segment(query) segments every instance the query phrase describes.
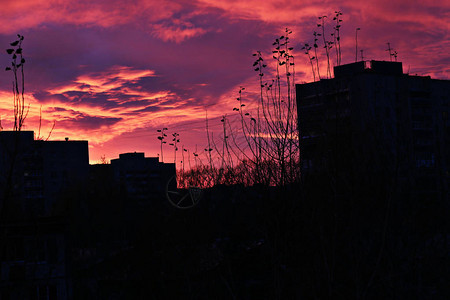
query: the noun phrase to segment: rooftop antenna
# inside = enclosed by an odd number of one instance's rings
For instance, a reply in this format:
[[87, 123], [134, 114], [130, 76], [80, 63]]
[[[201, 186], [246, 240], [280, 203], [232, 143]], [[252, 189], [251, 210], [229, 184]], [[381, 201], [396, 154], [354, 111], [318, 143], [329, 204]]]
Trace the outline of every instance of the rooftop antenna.
[[355, 46], [356, 44], [355, 51], [355, 62], [357, 62], [358, 50], [357, 36], [358, 36], [357, 34], [360, 29], [361, 28], [356, 28], [355, 33]]
[[392, 54], [393, 57], [394, 55], [395, 62], [397, 62], [397, 58], [398, 52], [394, 50]]
[[385, 50], [390, 52], [389, 53], [390, 61], [392, 61], [392, 51], [393, 49], [391, 47], [389, 42], [387, 42], [388, 47], [389, 48]]
[[360, 50], [361, 54], [361, 60], [364, 61], [363, 50], [363, 49]]

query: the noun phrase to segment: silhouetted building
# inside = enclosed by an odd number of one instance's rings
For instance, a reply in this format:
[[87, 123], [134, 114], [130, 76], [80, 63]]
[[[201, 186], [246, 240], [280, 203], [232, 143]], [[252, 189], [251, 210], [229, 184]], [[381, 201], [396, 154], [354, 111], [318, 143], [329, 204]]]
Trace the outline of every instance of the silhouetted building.
[[72, 289], [70, 272], [67, 261], [68, 249], [66, 222], [58, 217], [44, 217], [32, 221], [1, 222], [0, 227], [1, 232], [0, 271], [0, 299], [53, 299], [71, 299]]
[[83, 190], [88, 173], [88, 141], [49, 141], [35, 140], [33, 131], [2, 131], [0, 135], [0, 271], [0, 299], [70, 299], [72, 294], [71, 279], [69, 268], [68, 241], [69, 236], [66, 201], [73, 190]]
[[[142, 297], [142, 292], [151, 286], [159, 284], [161, 274], [155, 261], [155, 245], [159, 235], [166, 231], [162, 224], [161, 215], [169, 205], [165, 195], [166, 186], [170, 179], [175, 176], [175, 165], [162, 163], [156, 158], [145, 157], [144, 153], [134, 153], [120, 154], [118, 159], [112, 159], [110, 164], [97, 164], [89, 166], [89, 196], [86, 200], [82, 199], [74, 218], [76, 235], [73, 241], [73, 249], [74, 273], [73, 282], [75, 298], [121, 298], [132, 299]], [[153, 278], [147, 282], [144, 278]], [[176, 186], [176, 179], [172, 182]]]
[[30, 131], [15, 132], [11, 131], [2, 131], [0, 135], [0, 191], [0, 206], [7, 210], [12, 210], [21, 218], [32, 215], [37, 216], [46, 216], [56, 213], [55, 210], [59, 204], [57, 200], [65, 193], [67, 188], [81, 183], [87, 179], [89, 163], [87, 141], [50, 141], [34, 140], [34, 133]]
[[[153, 199], [160, 199], [165, 196], [166, 187], [172, 177], [176, 176], [175, 164], [171, 163], [161, 163], [157, 157], [145, 157], [143, 153], [128, 153], [120, 154], [118, 159], [111, 159], [111, 165], [115, 182], [120, 185], [126, 194], [127, 198], [142, 202], [149, 201]], [[172, 188], [176, 187], [176, 177], [171, 182]]]
[[450, 81], [432, 79], [428, 76], [413, 76], [402, 73], [402, 62], [362, 61], [333, 68], [335, 78], [296, 85], [297, 104], [301, 143], [301, 166], [303, 178], [325, 175], [335, 180], [337, 188], [360, 182], [362, 177], [377, 176], [396, 178], [393, 183], [400, 193], [414, 195], [419, 197], [444, 200], [448, 199], [450, 146], [449, 148], [450, 134], [449, 106], [450, 100]]

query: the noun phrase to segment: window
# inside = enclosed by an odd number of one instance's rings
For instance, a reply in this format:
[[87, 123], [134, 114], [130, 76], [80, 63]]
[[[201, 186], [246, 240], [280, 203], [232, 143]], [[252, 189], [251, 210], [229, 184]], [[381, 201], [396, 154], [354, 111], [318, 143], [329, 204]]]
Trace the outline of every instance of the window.
[[416, 157], [416, 167], [419, 168], [429, 168], [434, 167], [435, 163], [435, 157], [434, 153], [419, 153]]
[[54, 285], [38, 285], [33, 288], [30, 292], [30, 298], [34, 300], [56, 300], [57, 298], [57, 287]]

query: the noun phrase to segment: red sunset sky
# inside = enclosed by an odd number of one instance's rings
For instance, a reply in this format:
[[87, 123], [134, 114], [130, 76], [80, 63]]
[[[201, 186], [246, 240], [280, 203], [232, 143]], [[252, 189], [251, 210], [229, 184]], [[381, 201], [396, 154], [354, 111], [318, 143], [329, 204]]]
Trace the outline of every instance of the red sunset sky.
[[[166, 126], [169, 138], [175, 132], [179, 133], [180, 144], [194, 153], [196, 146], [200, 154], [207, 145], [205, 126], [205, 111], [208, 111], [210, 130], [219, 142], [221, 137], [221, 116], [226, 114], [231, 122], [238, 119], [233, 109], [240, 85], [246, 87], [247, 109], [252, 110], [252, 93], [258, 89], [258, 75], [252, 70], [253, 54], [258, 49], [269, 59], [273, 40], [284, 33], [286, 26], [292, 30], [291, 41], [296, 63], [296, 82], [312, 81], [312, 77], [306, 56], [301, 49], [304, 43], [311, 43], [319, 16], [327, 15], [327, 34], [331, 34], [334, 11], [342, 11], [342, 63], [355, 62], [355, 29], [359, 27], [358, 48], [364, 50], [364, 59], [388, 60], [387, 41], [397, 52], [405, 73], [425, 75], [440, 79], [450, 79], [450, 40], [449, 35], [450, 1], [419, 0], [341, 1], [285, 1], [235, 0], [231, 1], [197, 0], [184, 1], [144, 0], [125, 1], [121, 0], [1, 0], [0, 47], [7, 49], [18, 33], [24, 36], [25, 81], [26, 101], [31, 106], [24, 130], [37, 130], [41, 106], [43, 121], [41, 135], [46, 137], [54, 121], [56, 125], [50, 139], [57, 140], [65, 138], [89, 140], [91, 163], [98, 162], [103, 154], [109, 160], [124, 152], [145, 152], [147, 156], [157, 156], [160, 148], [156, 130]], [[0, 76], [0, 114], [4, 131], [12, 129], [13, 114], [11, 85], [13, 73], [1, 71]], [[173, 163], [173, 149], [166, 145], [164, 149], [164, 161]], [[4, 50], [0, 56], [0, 64], [5, 67], [10, 64], [10, 58]]]

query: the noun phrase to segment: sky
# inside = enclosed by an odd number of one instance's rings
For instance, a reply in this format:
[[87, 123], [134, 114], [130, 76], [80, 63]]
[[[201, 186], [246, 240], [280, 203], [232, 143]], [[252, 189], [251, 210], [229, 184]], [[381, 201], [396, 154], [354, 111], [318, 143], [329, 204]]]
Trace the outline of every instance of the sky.
[[[208, 144], [205, 126], [208, 118], [208, 130], [213, 141], [220, 145], [223, 132], [221, 120], [224, 115], [233, 126], [240, 123], [237, 112], [233, 110], [240, 87], [246, 88], [243, 96], [251, 112], [259, 87], [259, 78], [252, 66], [255, 59], [252, 54], [260, 50], [269, 68], [265, 79], [269, 80], [273, 64], [271, 60], [274, 39], [284, 35], [286, 27], [293, 31], [290, 37], [291, 54], [295, 57], [296, 83], [311, 82], [313, 78], [308, 59], [302, 48], [305, 43], [313, 44], [313, 32], [321, 30], [317, 25], [321, 16], [325, 16], [325, 36], [331, 41], [335, 11], [342, 11], [340, 32], [343, 64], [355, 61], [356, 31], [357, 27], [358, 53], [362, 48], [364, 60], [390, 60], [387, 42], [398, 53], [397, 60], [402, 62], [404, 73], [442, 79], [450, 79], [450, 1], [418, 0], [339, 1], [315, 0], [303, 1], [263, 0], [179, 0], [175, 1], [157, 0], [0, 0], [0, 46], [7, 50], [19, 34], [24, 35], [23, 45], [25, 84], [25, 101], [29, 109], [23, 130], [34, 130], [37, 138], [53, 140], [89, 140], [90, 163], [99, 163], [102, 156], [109, 160], [127, 152], [145, 152], [146, 156], [156, 157], [161, 154], [158, 129], [167, 128], [167, 143], [171, 142], [174, 133], [178, 134], [177, 164], [180, 168], [181, 148], [190, 158], [195, 152], [202, 156]], [[12, 89], [13, 75], [11, 71], [0, 71], [0, 114], [3, 130], [11, 130], [13, 126], [13, 98]], [[163, 148], [164, 162], [174, 162], [174, 148], [166, 143]], [[12, 58], [3, 50], [0, 55], [0, 64], [7, 68]], [[321, 64], [325, 63], [325, 51], [318, 54]], [[332, 55], [331, 64], [336, 63]]]

